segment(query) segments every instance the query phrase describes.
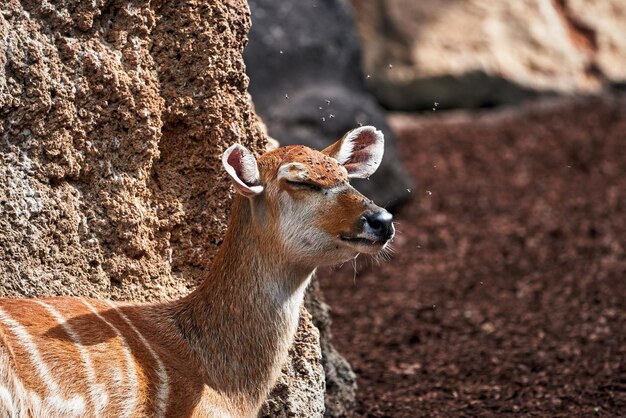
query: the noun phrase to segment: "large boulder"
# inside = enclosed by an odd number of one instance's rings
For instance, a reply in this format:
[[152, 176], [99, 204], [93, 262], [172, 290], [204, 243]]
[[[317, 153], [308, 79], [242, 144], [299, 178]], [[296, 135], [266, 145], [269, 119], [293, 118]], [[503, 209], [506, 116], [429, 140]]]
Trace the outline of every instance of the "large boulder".
[[499, 1], [479, 0], [454, 1], [374, 0], [352, 0], [364, 48], [363, 63], [371, 90], [386, 107], [401, 110], [486, 106], [515, 103], [526, 98], [542, 94], [598, 93], [608, 85], [626, 83], [626, 2], [619, 0], [510, 0]]
[[411, 181], [398, 161], [394, 137], [386, 122], [384, 112], [366, 89], [360, 67], [360, 46], [347, 1], [337, 0], [318, 2], [285, 2], [281, 0], [249, 0], [253, 23], [244, 57], [250, 79], [250, 91], [257, 111], [267, 125], [269, 134], [283, 144], [304, 144], [320, 150], [334, 142], [349, 130], [361, 124], [374, 125], [384, 132], [386, 141], [385, 156], [379, 170], [368, 180], [354, 181], [356, 187], [379, 203], [388, 206], [399, 204], [410, 196]]
[[[78, 0], [10, 0], [0, 3], [0, 296], [78, 295], [139, 301], [165, 299], [183, 296], [201, 280], [214, 255], [225, 231], [232, 192], [221, 168], [220, 155], [228, 145], [237, 141], [260, 153], [267, 144], [248, 99], [242, 52], [250, 22], [248, 8], [244, 0], [194, 2], [185, 0], [141, 2], [123, 0], [85, 2]], [[287, 410], [301, 410], [300, 418], [322, 414], [324, 378], [317, 329], [305, 313], [282, 385], [290, 387], [289, 396], [271, 400]]]

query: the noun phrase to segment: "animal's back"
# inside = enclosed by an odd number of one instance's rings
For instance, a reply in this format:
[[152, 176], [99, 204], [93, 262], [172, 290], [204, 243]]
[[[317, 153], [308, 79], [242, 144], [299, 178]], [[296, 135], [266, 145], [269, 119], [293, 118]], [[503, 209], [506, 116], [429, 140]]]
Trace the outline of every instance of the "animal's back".
[[111, 306], [103, 306], [105, 302], [76, 298], [47, 298], [43, 299], [0, 299], [0, 331], [2, 338], [0, 396], [6, 416], [50, 416], [75, 417], [140, 416], [145, 415], [164, 416], [167, 399], [146, 396], [156, 392], [161, 394], [168, 389], [165, 374], [159, 375], [160, 370], [147, 341], [135, 335], [132, 322], [119, 311]]
[[14, 409], [8, 416], [122, 416], [130, 416], [129, 412], [135, 412], [140, 399], [140, 377], [132, 356], [118, 355], [125, 351], [126, 342], [117, 335], [113, 325], [104, 319], [95, 322], [95, 302], [76, 298], [49, 298], [45, 299], [0, 299], [0, 327], [3, 337], [3, 363], [8, 364], [3, 371], [1, 386], [9, 386], [4, 408], [8, 410]]
[[188, 371], [197, 369], [187, 356], [182, 356], [176, 340], [171, 338], [173, 332], [149, 305], [116, 305], [111, 302], [81, 298], [6, 299], [0, 299], [0, 418], [11, 417], [187, 417], [191, 416], [230, 417], [221, 395], [204, 385], [198, 375]]

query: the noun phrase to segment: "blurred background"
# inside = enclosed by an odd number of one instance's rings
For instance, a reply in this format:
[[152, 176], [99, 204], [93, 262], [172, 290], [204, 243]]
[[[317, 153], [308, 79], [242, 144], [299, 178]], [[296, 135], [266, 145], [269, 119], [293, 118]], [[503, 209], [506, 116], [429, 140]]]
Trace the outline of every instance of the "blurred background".
[[626, 239], [626, 3], [621, 0], [392, 0], [314, 1], [250, 0], [253, 24], [245, 57], [253, 101], [270, 134], [282, 144], [304, 143], [320, 149], [359, 124], [372, 124], [385, 131], [387, 155], [377, 175], [356, 185], [374, 200], [396, 212], [397, 236], [390, 261], [357, 260], [357, 264], [320, 272], [317, 279], [333, 312], [333, 341], [357, 375], [358, 390], [353, 392], [353, 376], [348, 368], [326, 382], [330, 391], [342, 392], [340, 405], [327, 404], [327, 416], [380, 417], [457, 416], [623, 416], [626, 406]]

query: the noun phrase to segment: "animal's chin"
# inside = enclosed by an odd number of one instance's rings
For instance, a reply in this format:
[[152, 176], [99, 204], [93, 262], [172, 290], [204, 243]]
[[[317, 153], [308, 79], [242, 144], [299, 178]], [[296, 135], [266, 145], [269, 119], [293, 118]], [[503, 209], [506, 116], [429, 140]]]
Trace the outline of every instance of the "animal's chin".
[[388, 241], [380, 240], [374, 240], [369, 238], [361, 237], [356, 237], [345, 235], [340, 235], [339, 238], [342, 243], [358, 253], [364, 253], [373, 255], [378, 253], [384, 248]]

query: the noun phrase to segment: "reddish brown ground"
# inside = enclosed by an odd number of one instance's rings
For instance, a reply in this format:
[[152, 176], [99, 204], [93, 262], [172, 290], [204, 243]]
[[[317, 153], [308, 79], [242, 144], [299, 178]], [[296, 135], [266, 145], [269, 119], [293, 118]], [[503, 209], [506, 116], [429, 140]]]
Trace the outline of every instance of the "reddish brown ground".
[[470, 117], [440, 114], [425, 118], [392, 117], [403, 159], [420, 188], [413, 191], [415, 199], [397, 215], [396, 255], [373, 269], [361, 265], [355, 280], [351, 266], [346, 264], [338, 273], [325, 271], [318, 275], [334, 313], [334, 342], [354, 367], [359, 377], [358, 403], [353, 417], [496, 417], [511, 416], [564, 417], [626, 416], [626, 94], [613, 97], [531, 105], [522, 109]]

